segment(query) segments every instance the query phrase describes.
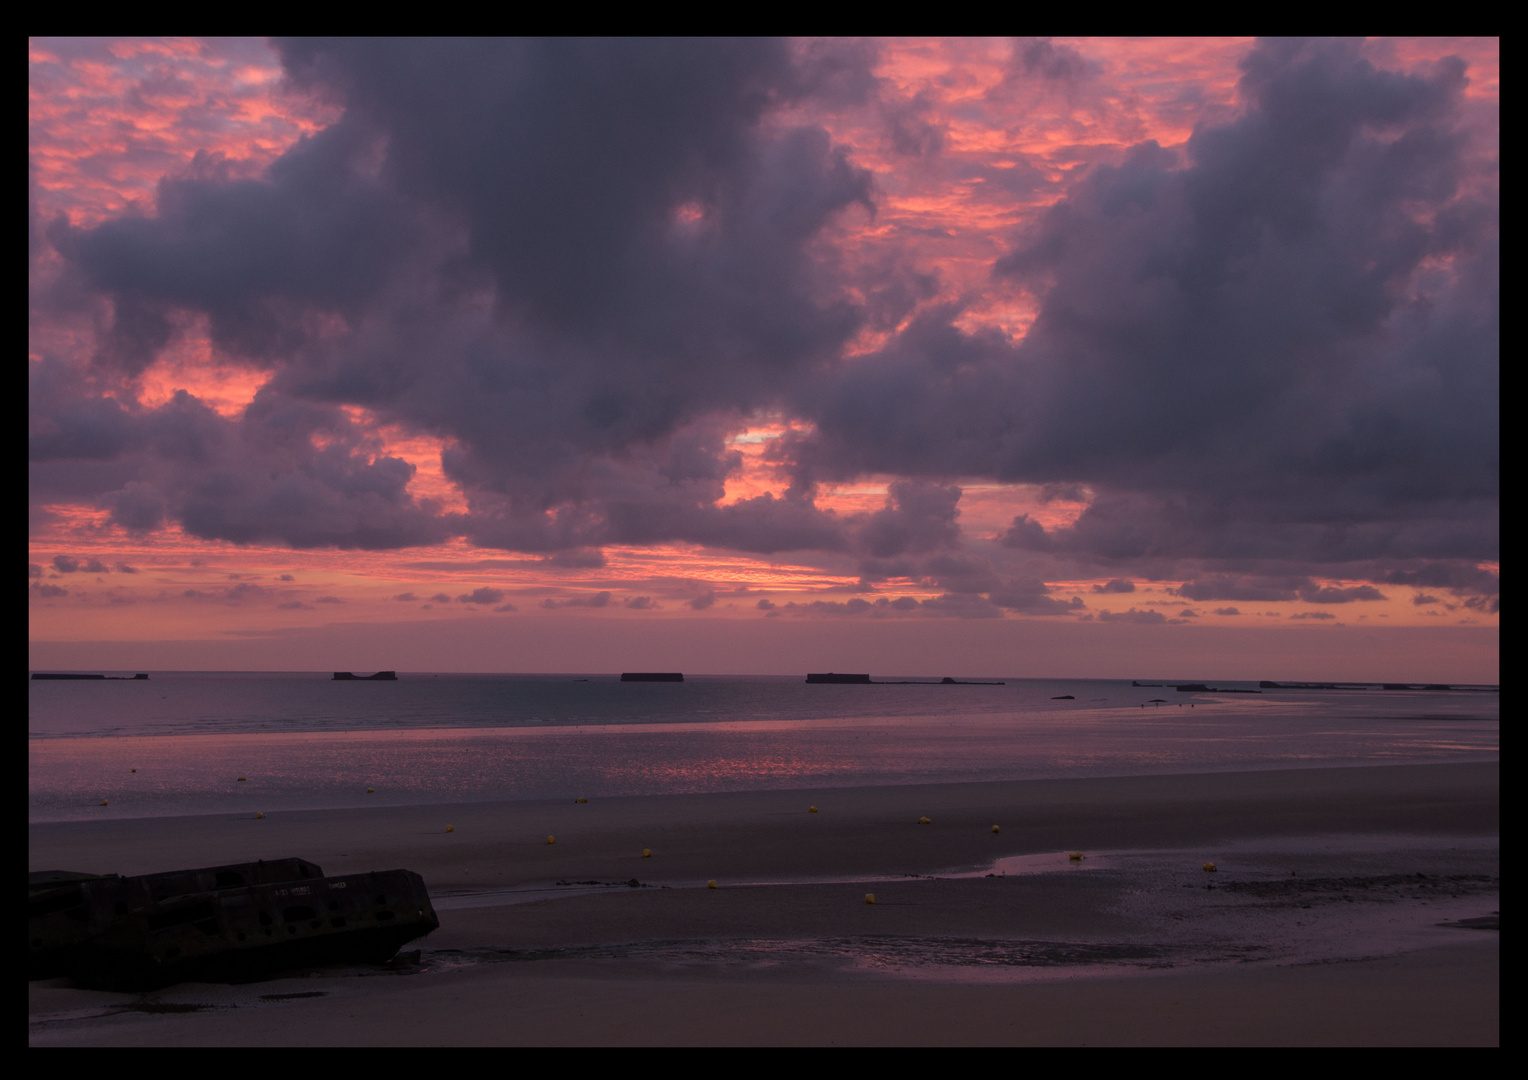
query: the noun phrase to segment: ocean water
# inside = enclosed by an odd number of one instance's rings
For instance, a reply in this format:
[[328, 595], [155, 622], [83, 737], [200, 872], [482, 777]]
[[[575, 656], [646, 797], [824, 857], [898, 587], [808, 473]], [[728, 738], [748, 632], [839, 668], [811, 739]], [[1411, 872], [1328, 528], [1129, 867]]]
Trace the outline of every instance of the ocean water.
[[[333, 682], [325, 673], [153, 673], [148, 681], [29, 682], [29, 821], [49, 821], [345, 807], [958, 781], [975, 781], [1498, 759], [1499, 695], [1495, 692], [1354, 690], [1188, 693], [1109, 680], [1005, 680], [1003, 685], [809, 685], [795, 677], [688, 677], [682, 684], [620, 683], [616, 677], [401, 674], [398, 682]], [[1220, 688], [1251, 689], [1255, 684], [1195, 679]]]

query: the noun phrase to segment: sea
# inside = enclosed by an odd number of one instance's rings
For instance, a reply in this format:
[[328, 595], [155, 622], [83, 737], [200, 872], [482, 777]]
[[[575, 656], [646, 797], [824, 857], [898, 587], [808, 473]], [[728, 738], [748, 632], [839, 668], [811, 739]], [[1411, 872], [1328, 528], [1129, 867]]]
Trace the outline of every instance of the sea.
[[802, 676], [687, 676], [682, 683], [622, 682], [617, 675], [398, 674], [397, 682], [334, 681], [328, 672], [150, 672], [147, 680], [29, 681], [29, 821], [38, 822], [264, 812], [284, 810], [741, 791], [1499, 760], [1498, 688], [1382, 689], [1375, 685], [1330, 689], [1268, 689], [1249, 682], [1193, 679], [1211, 690], [1178, 690], [1187, 680], [1016, 679], [993, 676], [952, 685], [922, 676], [878, 676], [871, 685], [807, 684]]

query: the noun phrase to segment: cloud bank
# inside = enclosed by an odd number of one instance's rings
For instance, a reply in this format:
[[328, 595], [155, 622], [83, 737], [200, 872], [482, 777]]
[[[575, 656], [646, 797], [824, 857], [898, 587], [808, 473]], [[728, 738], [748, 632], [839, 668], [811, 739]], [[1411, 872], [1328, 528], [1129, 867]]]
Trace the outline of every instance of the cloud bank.
[[[1499, 205], [1494, 142], [1469, 120], [1463, 60], [1384, 69], [1351, 42], [1263, 42], [1242, 57], [1236, 110], [1207, 115], [1180, 146], [1141, 139], [1057, 182], [1022, 162], [1004, 174], [1010, 193], [1059, 183], [1058, 199], [1001, 236], [979, 286], [951, 296], [892, 247], [866, 252], [891, 180], [860, 163], [870, 152], [926, 176], [965, 169], [938, 103], [899, 99], [873, 44], [679, 41], [279, 41], [286, 88], [333, 117], [252, 175], [211, 152], [159, 180], [152, 213], [130, 209], [90, 224], [35, 222], [33, 322], [89, 326], [88, 347], [35, 356], [28, 390], [33, 503], [89, 503], [134, 536], [171, 526], [208, 541], [387, 550], [453, 539], [598, 568], [608, 545], [691, 544], [764, 556], [801, 551], [859, 574], [866, 590], [900, 578], [943, 592], [919, 609], [970, 616], [1079, 614], [1087, 605], [1048, 586], [1066, 572], [1108, 579], [1094, 594], [1130, 594], [1134, 579], [1180, 581], [1184, 600], [1343, 604], [1383, 599], [1386, 584], [1496, 596], [1499, 553]], [[250, 404], [231, 416], [186, 391], [146, 405], [143, 375], [191, 334], [205, 332], [211, 355], [262, 380]], [[1065, 46], [1021, 41], [988, 105], [1099, 94], [1098, 67]], [[1080, 493], [1085, 506], [1069, 525], [1019, 515], [994, 538], [961, 527], [962, 486], [977, 480]], [[772, 452], [781, 490], [728, 499], [743, 458], [728, 438], [761, 415], [791, 421]], [[390, 450], [383, 429], [433, 437], [464, 509], [411, 493], [416, 467]], [[821, 484], [890, 477], [884, 508], [850, 513], [823, 506]], [[1028, 297], [1035, 318], [1018, 336], [981, 317], [996, 295]], [[495, 606], [504, 594], [484, 587], [457, 600]], [[853, 601], [814, 601], [823, 613], [860, 614]], [[1164, 622], [1159, 611], [1131, 609], [1115, 619]], [[708, 590], [684, 602], [698, 612], [716, 601]]]

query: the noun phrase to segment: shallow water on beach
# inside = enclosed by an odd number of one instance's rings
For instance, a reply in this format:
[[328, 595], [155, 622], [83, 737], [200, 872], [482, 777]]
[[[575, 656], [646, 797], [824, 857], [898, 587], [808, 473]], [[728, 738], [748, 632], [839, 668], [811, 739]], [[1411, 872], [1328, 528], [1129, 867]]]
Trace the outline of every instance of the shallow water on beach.
[[[143, 682], [33, 682], [29, 684], [29, 821], [50, 821], [342, 807], [1244, 770], [1498, 759], [1499, 694], [1473, 692], [1349, 690], [1214, 694], [1102, 680], [1008, 680], [1002, 685], [805, 685], [800, 678], [698, 677], [679, 684], [621, 683], [613, 677], [401, 675], [398, 682], [336, 683], [316, 674], [154, 674]], [[1250, 690], [1256, 684], [1211, 682], [1216, 686]]]
[[[443, 972], [481, 964], [634, 961], [671, 969], [799, 969], [810, 966], [872, 976], [959, 982], [1023, 982], [1245, 963], [1312, 964], [1385, 956], [1500, 931], [1468, 925], [1499, 908], [1499, 838], [1325, 833], [1237, 840], [1204, 847], [1088, 852], [1080, 865], [1063, 852], [1005, 857], [976, 870], [927, 875], [871, 876], [726, 883], [724, 889], [788, 888], [793, 885], [841, 884], [894, 886], [911, 878], [950, 880], [1097, 873], [1091, 892], [1106, 891], [1114, 921], [1096, 935], [1024, 938], [899, 935], [814, 938], [733, 938], [660, 940], [524, 949], [422, 949], [422, 969]], [[465, 890], [436, 899], [439, 911], [543, 902], [600, 892], [631, 895], [644, 888], [701, 889], [704, 882], [569, 882], [506, 890]], [[1206, 853], [1214, 856], [1214, 873], [1201, 869]]]

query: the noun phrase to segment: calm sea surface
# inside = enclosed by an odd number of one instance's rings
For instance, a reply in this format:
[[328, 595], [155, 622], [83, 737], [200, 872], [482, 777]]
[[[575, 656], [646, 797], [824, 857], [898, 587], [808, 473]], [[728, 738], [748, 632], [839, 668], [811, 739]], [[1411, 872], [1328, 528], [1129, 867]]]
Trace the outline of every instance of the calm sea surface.
[[[800, 677], [690, 677], [682, 684], [621, 683], [614, 677], [400, 674], [399, 682], [332, 682], [326, 673], [152, 673], [149, 681], [29, 682], [29, 820], [48, 821], [377, 805], [1209, 771], [1498, 759], [1498, 693], [1355, 690], [1215, 694], [1100, 680], [1006, 680], [1004, 685], [806, 685]], [[1248, 689], [1256, 684], [1212, 681], [1211, 686]]]

